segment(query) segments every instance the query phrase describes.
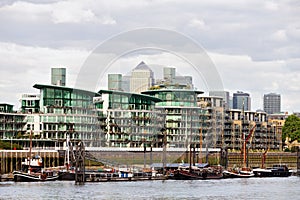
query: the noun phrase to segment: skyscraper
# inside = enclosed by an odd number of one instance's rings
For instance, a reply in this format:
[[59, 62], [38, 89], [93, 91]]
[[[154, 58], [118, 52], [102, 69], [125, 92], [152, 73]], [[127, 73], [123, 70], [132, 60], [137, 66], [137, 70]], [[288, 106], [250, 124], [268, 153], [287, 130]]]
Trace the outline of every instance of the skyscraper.
[[164, 78], [163, 76], [164, 81], [165, 81], [170, 84], [173, 84], [175, 79], [176, 73], [176, 69], [172, 67], [165, 67], [163, 68], [163, 72]]
[[238, 109], [246, 111], [250, 111], [251, 109], [251, 99], [249, 94], [248, 93], [240, 92], [242, 91], [237, 91], [237, 93], [233, 93], [233, 109]]
[[125, 92], [130, 92], [130, 80], [131, 76], [129, 75], [126, 75], [122, 76], [122, 90]]
[[66, 84], [66, 68], [51, 68], [51, 84], [54, 85], [61, 86], [65, 86]]
[[264, 97], [263, 101], [264, 111], [269, 114], [280, 113], [281, 111], [281, 98], [280, 94], [272, 93], [268, 93], [270, 94], [265, 94]]
[[153, 71], [148, 67], [150, 66], [146, 65], [143, 61], [133, 69], [131, 73], [130, 84], [130, 92], [136, 93], [140, 93], [147, 90], [152, 86], [153, 86], [154, 80], [154, 76]]
[[108, 90], [116, 90], [121, 91], [122, 89], [122, 74], [108, 74]]
[[[176, 76], [176, 68], [172, 67], [164, 67], [163, 70], [163, 84], [168, 84], [173, 85], [177, 84], [182, 85], [186, 85], [187, 88], [193, 89], [193, 81], [192, 76]], [[159, 83], [161, 82], [156, 82]]]

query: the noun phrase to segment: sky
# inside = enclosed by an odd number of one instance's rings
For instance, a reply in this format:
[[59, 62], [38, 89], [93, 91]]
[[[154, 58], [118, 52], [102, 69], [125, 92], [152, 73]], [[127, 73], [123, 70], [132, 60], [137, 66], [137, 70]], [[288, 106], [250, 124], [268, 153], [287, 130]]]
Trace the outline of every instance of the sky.
[[[191, 39], [204, 49], [220, 75], [225, 90], [231, 93], [238, 91], [248, 92], [251, 96], [253, 111], [263, 108], [263, 95], [271, 92], [281, 94], [281, 110], [289, 112], [300, 112], [300, 16], [300, 1], [294, 0], [280, 0], [276, 1], [266, 0], [230, 0], [226, 1], [206, 0], [201, 1], [195, 0], [149, 0], [131, 1], [113, 0], [109, 1], [87, 0], [68, 0], [64, 1], [50, 0], [29, 0], [25, 1], [1, 0], [0, 8], [0, 103], [9, 103], [15, 105], [16, 110], [19, 106], [19, 100], [22, 93], [39, 93], [32, 86], [37, 83], [44, 84], [50, 84], [50, 73], [52, 67], [67, 67], [67, 87], [74, 87], [79, 73], [88, 58], [97, 48], [102, 43], [117, 35], [132, 30], [151, 27], [175, 31]], [[109, 66], [101, 66], [106, 73], [127, 73], [142, 61], [151, 66], [170, 66], [175, 67], [179, 75], [192, 75], [198, 90], [209, 91], [197, 80], [203, 78], [193, 72], [193, 68], [183, 59], [169, 52], [162, 51], [150, 52], [144, 50], [124, 55], [115, 59]], [[102, 88], [107, 77], [103, 74], [99, 74], [99, 88], [91, 88], [92, 91]], [[158, 42], [163, 42], [163, 38], [157, 38]]]

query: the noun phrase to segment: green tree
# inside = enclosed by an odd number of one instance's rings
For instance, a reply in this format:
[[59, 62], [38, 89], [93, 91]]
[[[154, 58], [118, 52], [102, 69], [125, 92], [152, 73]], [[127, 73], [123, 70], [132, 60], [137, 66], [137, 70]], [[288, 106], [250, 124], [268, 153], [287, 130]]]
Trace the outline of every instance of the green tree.
[[282, 130], [282, 138], [283, 142], [285, 141], [286, 137], [290, 138], [291, 142], [296, 140], [299, 141], [300, 141], [300, 118], [295, 115], [290, 115], [286, 120]]

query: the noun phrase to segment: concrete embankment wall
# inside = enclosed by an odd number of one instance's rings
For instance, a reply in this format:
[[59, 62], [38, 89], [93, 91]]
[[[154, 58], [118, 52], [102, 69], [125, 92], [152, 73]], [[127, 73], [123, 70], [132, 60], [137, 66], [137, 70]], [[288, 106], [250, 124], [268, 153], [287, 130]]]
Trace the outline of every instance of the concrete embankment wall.
[[[129, 165], [138, 165], [143, 166], [145, 162], [146, 166], [152, 163], [163, 163], [163, 152], [146, 152], [145, 154], [142, 152], [93, 152], [92, 154], [99, 160], [107, 161], [109, 163], [117, 165], [120, 164], [131, 166]], [[297, 153], [283, 152], [271, 152], [266, 155], [265, 167], [270, 167], [275, 164], [287, 164], [290, 168], [297, 169]], [[185, 152], [167, 152], [166, 155], [166, 163], [183, 162], [188, 163], [190, 157], [189, 153]], [[239, 166], [243, 166], [243, 155], [239, 152], [229, 152], [227, 161], [228, 167]], [[262, 153], [258, 152], [249, 153], [248, 160], [248, 167], [261, 167], [262, 161]], [[220, 153], [212, 153], [208, 155], [208, 159], [210, 163], [215, 164], [219, 163], [225, 166], [225, 163], [221, 163]], [[206, 161], [205, 154], [200, 157], [198, 154], [194, 159], [195, 162], [200, 162], [200, 158], [203, 164]]]
[[[4, 174], [9, 173], [15, 170], [20, 170], [22, 161], [29, 156], [30, 156], [28, 151], [26, 150], [0, 150], [0, 174]], [[31, 152], [31, 156], [39, 155], [43, 160], [44, 166], [45, 167], [51, 167], [58, 166], [60, 161], [59, 152], [54, 150], [42, 150], [40, 151], [34, 150]]]
[[[89, 155], [99, 161], [111, 166], [119, 167], [126, 166], [130, 167], [134, 165], [142, 167], [145, 165], [147, 167], [153, 163], [163, 163], [164, 155], [163, 157], [163, 152], [132, 152], [110, 151], [103, 151], [101, 152], [88, 152]], [[0, 150], [0, 174], [10, 173], [14, 170], [20, 170], [22, 161], [29, 156], [28, 151], [22, 150]], [[274, 164], [287, 164], [290, 168], [297, 169], [297, 153], [281, 152], [269, 152], [266, 156], [265, 167], [270, 167]], [[43, 159], [44, 167], [53, 167], [63, 165], [64, 159], [64, 153], [53, 150], [41, 150], [39, 151], [32, 151], [32, 155], [39, 155]], [[188, 152], [167, 152], [165, 158], [166, 163], [174, 163], [183, 162], [188, 163], [191, 156]], [[228, 159], [227, 161], [228, 167], [241, 166], [243, 165], [243, 155], [238, 152], [228, 152]], [[249, 153], [248, 162], [248, 166], [253, 167], [261, 167], [261, 163], [262, 153], [257, 152]], [[225, 164], [221, 162], [220, 153], [216, 153], [208, 155], [209, 162], [215, 164], [220, 163], [223, 165]], [[205, 155], [195, 155], [193, 161], [205, 163]], [[88, 161], [85, 165], [89, 165]]]
[[[268, 153], [267, 153], [265, 162], [264, 167], [270, 167], [275, 164], [287, 164], [289, 168], [297, 169], [297, 153], [283, 152], [270, 152]], [[240, 152], [235, 153], [231, 152], [232, 153], [228, 153], [228, 167], [241, 166], [242, 166], [243, 162], [243, 156]], [[261, 167], [262, 163], [262, 153], [257, 152], [253, 152], [248, 154], [248, 166], [251, 167]]]

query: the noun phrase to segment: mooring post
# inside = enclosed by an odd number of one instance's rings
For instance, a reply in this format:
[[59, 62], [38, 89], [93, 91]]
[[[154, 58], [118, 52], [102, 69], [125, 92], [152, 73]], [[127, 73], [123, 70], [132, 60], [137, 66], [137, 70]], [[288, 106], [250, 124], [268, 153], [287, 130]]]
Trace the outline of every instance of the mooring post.
[[85, 150], [83, 142], [80, 141], [76, 146], [76, 163], [75, 180], [75, 184], [83, 185], [85, 181]]

